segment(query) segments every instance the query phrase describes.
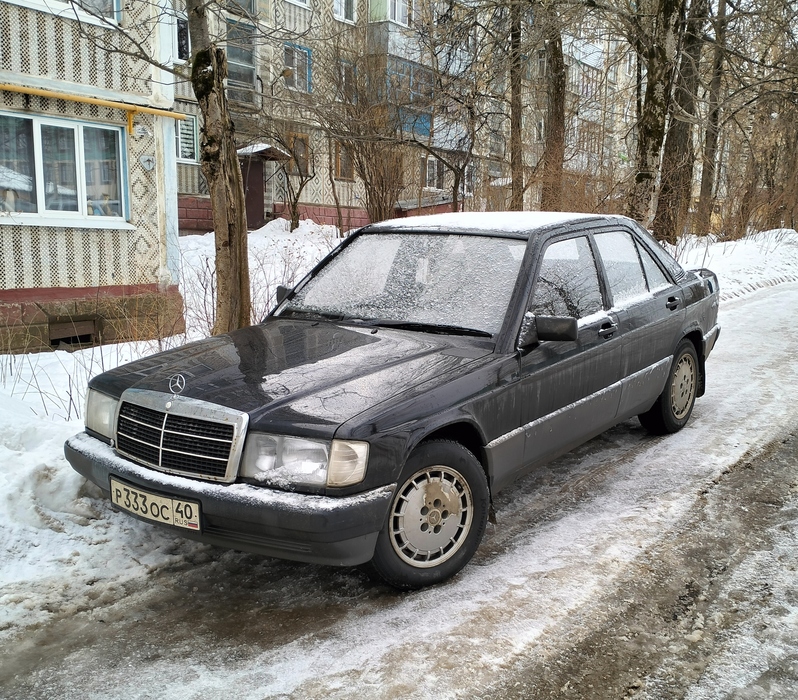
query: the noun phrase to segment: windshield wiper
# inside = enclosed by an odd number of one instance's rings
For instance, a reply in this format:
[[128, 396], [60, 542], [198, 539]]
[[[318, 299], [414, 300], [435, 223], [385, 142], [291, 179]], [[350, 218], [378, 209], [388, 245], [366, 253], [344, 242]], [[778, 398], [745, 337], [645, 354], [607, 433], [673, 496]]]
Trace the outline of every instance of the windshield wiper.
[[280, 317], [287, 318], [307, 318], [317, 320], [321, 320], [340, 321], [347, 317], [342, 314], [334, 314], [311, 310], [307, 310], [298, 308], [293, 308], [289, 306], [280, 313]]
[[480, 329], [476, 329], [454, 325], [394, 320], [368, 319], [363, 322], [368, 325], [379, 327], [384, 327], [407, 330], [443, 334], [476, 336], [481, 337], [492, 337], [491, 333]]

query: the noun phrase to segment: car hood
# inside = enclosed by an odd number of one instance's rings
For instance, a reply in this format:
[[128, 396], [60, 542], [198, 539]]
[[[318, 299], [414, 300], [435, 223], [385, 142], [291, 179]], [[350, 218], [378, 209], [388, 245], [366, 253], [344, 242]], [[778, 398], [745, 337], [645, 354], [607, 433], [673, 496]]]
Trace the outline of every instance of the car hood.
[[262, 324], [194, 343], [143, 359], [96, 377], [91, 383], [92, 387], [117, 396], [127, 388], [147, 389], [171, 394], [170, 377], [180, 373], [186, 381], [182, 395], [226, 406], [250, 414], [250, 428], [269, 431], [331, 436], [337, 427], [365, 410], [433, 379], [444, 380], [453, 374], [459, 375], [467, 364], [492, 352], [491, 344], [473, 338], [435, 335], [390, 329], [361, 328], [326, 322], [272, 318]]

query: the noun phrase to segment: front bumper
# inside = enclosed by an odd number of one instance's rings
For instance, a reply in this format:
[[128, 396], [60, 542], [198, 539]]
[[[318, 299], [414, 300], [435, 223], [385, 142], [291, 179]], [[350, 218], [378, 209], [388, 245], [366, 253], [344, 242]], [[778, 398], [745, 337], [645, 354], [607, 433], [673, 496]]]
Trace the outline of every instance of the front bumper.
[[114, 476], [142, 489], [171, 497], [184, 498], [202, 503], [201, 532], [163, 525], [177, 534], [211, 544], [280, 558], [320, 564], [350, 566], [367, 562], [372, 558], [377, 538], [387, 515], [395, 484], [352, 496], [339, 498], [284, 492], [242, 483], [223, 485], [166, 474], [140, 466], [117, 455], [111, 447], [85, 433], [79, 433], [65, 442], [65, 456], [74, 469], [101, 488], [110, 497], [110, 477]]

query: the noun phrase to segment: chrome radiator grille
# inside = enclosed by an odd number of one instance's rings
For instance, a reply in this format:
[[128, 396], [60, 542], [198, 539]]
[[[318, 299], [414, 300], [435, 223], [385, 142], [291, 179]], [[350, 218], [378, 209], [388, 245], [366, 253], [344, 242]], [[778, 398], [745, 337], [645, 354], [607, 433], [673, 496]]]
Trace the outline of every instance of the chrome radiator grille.
[[[150, 392], [135, 392], [132, 397], [136, 402], [128, 401], [123, 394], [118, 416], [115, 449], [136, 462], [164, 471], [216, 481], [231, 481], [235, 478], [246, 419], [246, 415], [199, 401]], [[209, 414], [218, 413], [221, 420], [195, 415], [191, 413]], [[157, 408], [151, 404], [161, 404]]]

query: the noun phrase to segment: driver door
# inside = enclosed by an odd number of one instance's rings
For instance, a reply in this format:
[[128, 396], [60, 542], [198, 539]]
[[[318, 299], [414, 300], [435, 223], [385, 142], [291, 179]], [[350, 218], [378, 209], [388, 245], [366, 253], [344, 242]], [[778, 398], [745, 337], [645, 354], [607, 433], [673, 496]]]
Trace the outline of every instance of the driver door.
[[535, 315], [568, 316], [578, 319], [578, 337], [576, 341], [543, 341], [520, 358], [522, 418], [525, 434], [524, 456], [527, 467], [550, 459], [569, 450], [612, 425], [619, 405], [622, 344], [618, 319], [615, 314], [607, 310], [591, 242], [586, 234], [553, 242], [543, 252], [528, 309]]

